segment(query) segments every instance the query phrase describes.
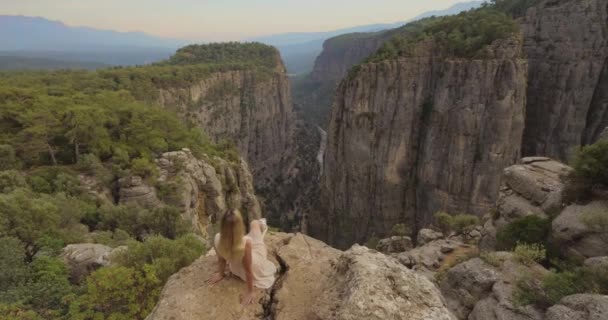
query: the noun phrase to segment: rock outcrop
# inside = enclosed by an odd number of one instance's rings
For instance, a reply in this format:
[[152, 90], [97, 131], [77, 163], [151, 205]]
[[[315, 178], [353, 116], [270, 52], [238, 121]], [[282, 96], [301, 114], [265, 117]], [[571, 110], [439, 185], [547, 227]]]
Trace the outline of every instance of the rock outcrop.
[[229, 278], [214, 286], [208, 286], [203, 282], [216, 271], [216, 257], [212, 254], [199, 259], [170, 278], [163, 291], [159, 302], [147, 320], [255, 319], [299, 320], [314, 319], [428, 319], [449, 320], [454, 319], [446, 308], [439, 292], [431, 282], [407, 269], [385, 255], [356, 246], [345, 252], [340, 252], [319, 241], [300, 234], [269, 233], [265, 241], [269, 250], [269, 256], [279, 267], [278, 279], [270, 290], [257, 293], [258, 303], [244, 308], [239, 305], [239, 294], [243, 293], [246, 285], [240, 280]]
[[169, 205], [179, 208], [184, 218], [189, 221], [199, 233], [206, 235], [208, 226], [219, 218], [228, 208], [235, 208], [240, 210], [246, 218], [253, 219], [261, 218], [261, 209], [255, 194], [252, 175], [249, 171], [247, 163], [242, 159], [236, 163], [229, 162], [218, 157], [197, 159], [188, 149], [165, 153], [156, 160], [159, 174], [156, 183], [152, 184], [136, 176], [120, 179], [118, 195], [120, 203], [129, 203], [134, 202], [148, 208], [152, 208], [164, 205]]
[[194, 124], [207, 134], [214, 142], [233, 141], [236, 145], [240, 154], [251, 167], [257, 186], [264, 186], [282, 173], [283, 161], [291, 148], [294, 116], [289, 83], [285, 69], [278, 52], [275, 52], [276, 65], [274, 69], [260, 70], [256, 68], [213, 73], [196, 83], [187, 87], [179, 87], [160, 90], [159, 104], [177, 112], [186, 121]]
[[608, 318], [608, 296], [585, 294], [578, 294], [563, 298], [560, 303], [548, 309], [546, 316], [546, 319], [557, 320], [600, 320]]
[[357, 73], [341, 84], [334, 103], [328, 135], [328, 142], [321, 185], [321, 209], [310, 218], [309, 229], [311, 235], [344, 249], [355, 242], [363, 243], [373, 234], [384, 236], [396, 223], [406, 223], [415, 232], [431, 222], [432, 216], [438, 210], [484, 214], [495, 204], [500, 184], [500, 172], [519, 158], [519, 143], [523, 130], [527, 63], [521, 56], [521, 43], [517, 40], [505, 40], [494, 43], [487, 59], [474, 60], [437, 56], [431, 43], [425, 42], [419, 45], [412, 58], [403, 58], [361, 65]]
[[562, 209], [562, 194], [565, 188], [566, 179], [573, 169], [559, 162], [544, 157], [522, 158], [519, 163], [503, 170], [502, 181], [494, 215], [487, 220], [484, 225], [480, 247], [485, 250], [494, 249], [496, 245], [496, 234], [499, 229], [518, 219], [531, 215], [535, 215], [546, 218], [551, 213]]
[[522, 151], [525, 156], [546, 156], [565, 161], [569, 160], [580, 145], [593, 143], [608, 124], [608, 32], [608, 6], [605, 0], [553, 0], [540, 2], [540, 4], [528, 10], [526, 15], [519, 21], [524, 34], [524, 50], [528, 59], [529, 69], [526, 120]]
[[586, 215], [601, 214], [608, 215], [608, 201], [593, 201], [585, 205], [571, 205], [565, 208], [552, 222], [551, 240], [558, 249], [567, 257], [574, 259], [583, 260], [594, 257], [608, 256], [608, 230], [603, 230], [601, 225], [593, 225], [593, 220], [585, 223], [584, 216]]
[[516, 283], [523, 275], [539, 274], [544, 275], [547, 271], [539, 265], [525, 266], [515, 260], [513, 254], [505, 252], [492, 253], [495, 265], [491, 265], [479, 258], [475, 258], [459, 264], [447, 272], [440, 284], [441, 291], [445, 298], [449, 308], [459, 319], [482, 320], [497, 320], [502, 319], [525, 320], [540, 320], [544, 319], [541, 311], [530, 306], [522, 307], [516, 305], [513, 300], [513, 291]]
[[64, 261], [70, 272], [70, 280], [74, 283], [79, 283], [83, 280], [93, 271], [101, 267], [107, 266], [111, 264], [111, 258], [114, 252], [118, 250], [123, 250], [120, 247], [115, 249], [104, 245], [98, 244], [82, 243], [84, 244], [72, 244], [65, 247], [61, 255], [62, 260]]

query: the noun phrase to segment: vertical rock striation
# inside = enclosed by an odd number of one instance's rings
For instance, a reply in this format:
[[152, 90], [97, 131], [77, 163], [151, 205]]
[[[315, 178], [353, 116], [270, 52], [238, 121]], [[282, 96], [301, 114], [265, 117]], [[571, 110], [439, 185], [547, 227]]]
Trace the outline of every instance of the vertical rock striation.
[[174, 110], [186, 121], [200, 127], [214, 142], [231, 141], [235, 143], [241, 155], [251, 167], [257, 187], [266, 185], [282, 174], [285, 157], [289, 155], [293, 136], [294, 118], [289, 83], [283, 63], [275, 49], [276, 57], [276, 65], [274, 69], [264, 68], [256, 68], [216, 72], [188, 87], [179, 87], [160, 90], [159, 102], [162, 106]]
[[524, 36], [524, 50], [529, 61], [529, 68], [527, 113], [522, 152], [524, 156], [547, 156], [564, 161], [569, 160], [580, 145], [595, 142], [608, 122], [608, 0], [558, 0], [556, 1], [544, 1], [529, 10], [520, 20]]
[[484, 59], [466, 59], [446, 58], [434, 53], [433, 43], [421, 43], [412, 58], [403, 58], [362, 65], [357, 73], [344, 80], [338, 89], [331, 116], [321, 189], [321, 207], [308, 222], [310, 234], [342, 248], [366, 240], [373, 235], [385, 236], [394, 224], [405, 222], [415, 230], [431, 222], [432, 214], [438, 210], [458, 212], [482, 213], [494, 205], [498, 193], [500, 173], [504, 168], [518, 159], [524, 122], [527, 63], [521, 56], [521, 42], [517, 40], [496, 41], [492, 48], [489, 57]]

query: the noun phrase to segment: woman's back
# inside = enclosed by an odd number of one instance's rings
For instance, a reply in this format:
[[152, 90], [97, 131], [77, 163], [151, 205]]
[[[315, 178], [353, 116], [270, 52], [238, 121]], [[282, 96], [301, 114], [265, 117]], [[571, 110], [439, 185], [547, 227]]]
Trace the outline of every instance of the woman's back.
[[[273, 284], [275, 279], [274, 276], [277, 270], [275, 265], [267, 259], [267, 250], [263, 240], [263, 234], [260, 229], [259, 222], [254, 220], [251, 224], [251, 231], [243, 239], [245, 243], [249, 243], [251, 247], [252, 265], [252, 272], [254, 280], [254, 285], [259, 288], [265, 289], [270, 288]], [[227, 262], [232, 273], [246, 282], [246, 273], [242, 256], [233, 258], [222, 256]], [[214, 242], [216, 249], [220, 242], [221, 235], [218, 233], [215, 237]], [[221, 253], [217, 252], [218, 256]]]

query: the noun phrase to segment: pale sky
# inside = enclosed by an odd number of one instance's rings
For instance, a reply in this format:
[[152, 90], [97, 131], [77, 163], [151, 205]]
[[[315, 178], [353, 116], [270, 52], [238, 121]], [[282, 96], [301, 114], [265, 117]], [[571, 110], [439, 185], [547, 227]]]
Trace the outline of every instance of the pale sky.
[[290, 32], [328, 31], [346, 27], [378, 23], [390, 23], [403, 21], [430, 10], [444, 9], [454, 4], [465, 0], [0, 0], [0, 14], [38, 16], [61, 21], [72, 26], [85, 26], [122, 31], [141, 31], [155, 35], [199, 41], [239, 40], [252, 36]]

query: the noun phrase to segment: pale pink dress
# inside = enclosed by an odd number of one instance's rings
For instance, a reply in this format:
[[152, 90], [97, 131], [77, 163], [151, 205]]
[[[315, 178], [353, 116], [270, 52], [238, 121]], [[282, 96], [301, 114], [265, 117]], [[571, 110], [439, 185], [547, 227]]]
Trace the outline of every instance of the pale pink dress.
[[[267, 289], [271, 287], [275, 280], [276, 267], [272, 262], [267, 259], [267, 250], [263, 240], [265, 232], [261, 233], [258, 229], [252, 230], [244, 237], [244, 241], [250, 240], [252, 249], [252, 263], [253, 283], [256, 288]], [[241, 258], [233, 261], [226, 259], [227, 262], [232, 273], [240, 278], [244, 281], [247, 281], [245, 269]], [[218, 246], [220, 238], [219, 232], [215, 237], [214, 242], [216, 247]], [[264, 218], [259, 221], [263, 228], [267, 228]]]

